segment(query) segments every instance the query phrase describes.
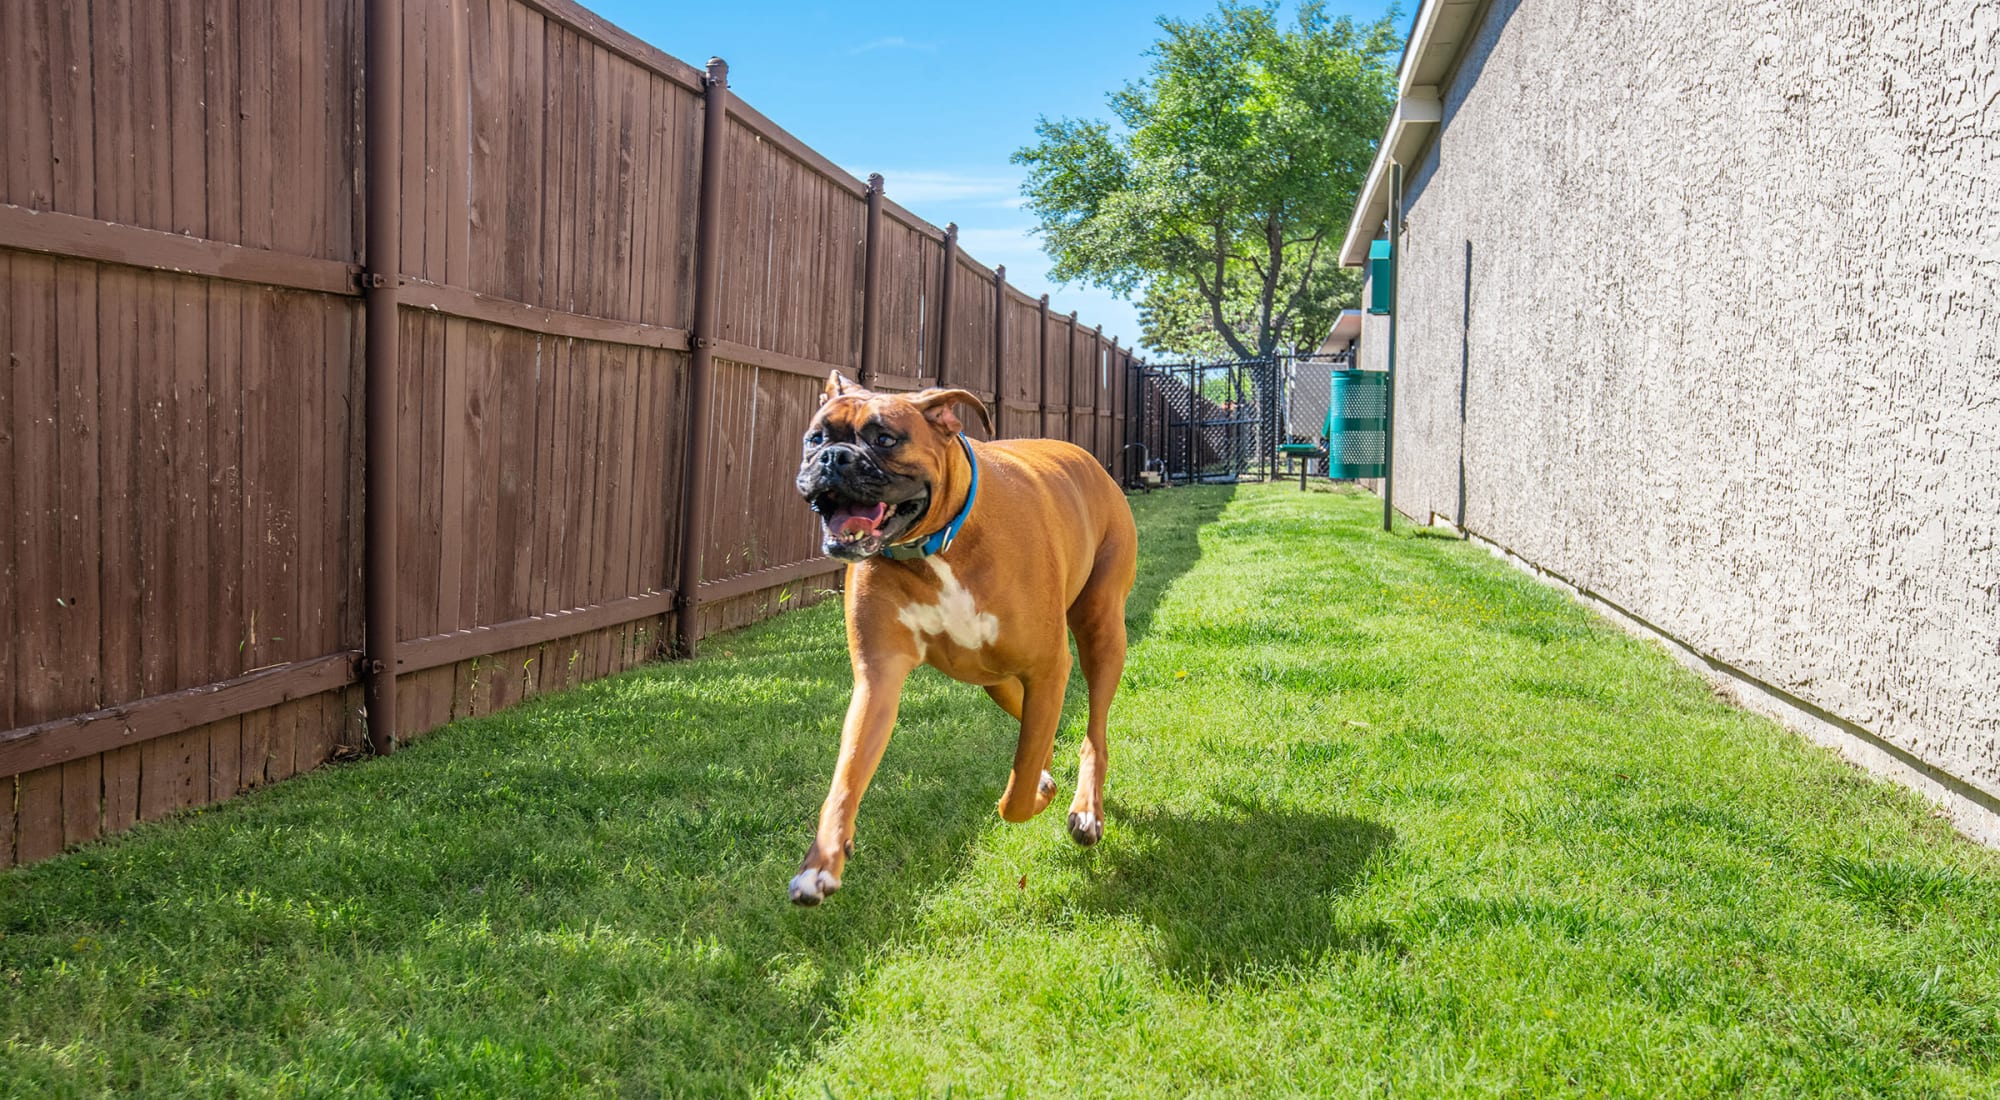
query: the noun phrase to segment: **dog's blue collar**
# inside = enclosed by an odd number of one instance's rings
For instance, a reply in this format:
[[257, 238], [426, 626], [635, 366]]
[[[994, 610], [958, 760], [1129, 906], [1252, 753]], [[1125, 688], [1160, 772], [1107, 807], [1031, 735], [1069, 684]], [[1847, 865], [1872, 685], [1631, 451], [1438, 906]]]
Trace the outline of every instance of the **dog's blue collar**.
[[915, 544], [890, 544], [881, 551], [882, 556], [897, 560], [910, 560], [932, 556], [949, 548], [970, 515], [978, 491], [979, 477], [978, 463], [968, 442], [962, 434], [957, 437], [965, 452], [971, 471], [970, 483], [965, 502], [954, 518], [943, 528]]

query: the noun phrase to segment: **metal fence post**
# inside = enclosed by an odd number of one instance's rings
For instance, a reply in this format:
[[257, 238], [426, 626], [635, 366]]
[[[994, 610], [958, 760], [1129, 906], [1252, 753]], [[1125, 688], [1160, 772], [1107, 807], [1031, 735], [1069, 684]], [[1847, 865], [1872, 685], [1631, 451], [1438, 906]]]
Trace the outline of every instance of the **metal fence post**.
[[724, 152], [728, 106], [727, 64], [721, 58], [710, 58], [705, 79], [703, 144], [701, 153], [693, 325], [682, 469], [679, 567], [676, 588], [676, 652], [683, 657], [693, 657], [699, 637], [697, 592], [702, 576], [702, 543], [707, 527], [707, 482], [714, 344], [719, 335], [719, 264]]
[[958, 266], [958, 226], [950, 222], [945, 228], [943, 247], [943, 267], [941, 273], [940, 300], [935, 314], [938, 331], [936, 364], [934, 372], [936, 384], [941, 387], [946, 385], [946, 373], [949, 361], [950, 341], [953, 323], [952, 303], [955, 272]]
[[365, 355], [365, 449], [364, 642], [365, 701], [369, 744], [376, 754], [391, 753], [397, 744], [397, 667], [398, 480], [397, 461], [398, 413], [396, 376], [399, 362], [400, 196], [398, 192], [401, 155], [401, 4], [396, 0], [369, 0], [366, 12], [365, 71]]
[[884, 187], [883, 177], [878, 173], [869, 175], [866, 202], [865, 251], [862, 295], [863, 299], [859, 381], [865, 384], [873, 381], [877, 371], [877, 349], [880, 306], [879, 291], [880, 251], [880, 233]]

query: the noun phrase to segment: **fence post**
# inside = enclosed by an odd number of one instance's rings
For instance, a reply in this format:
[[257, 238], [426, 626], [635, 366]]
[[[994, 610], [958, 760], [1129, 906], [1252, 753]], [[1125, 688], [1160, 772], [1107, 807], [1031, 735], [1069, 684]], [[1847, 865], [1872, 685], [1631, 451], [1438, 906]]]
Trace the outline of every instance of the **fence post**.
[[884, 181], [879, 172], [869, 175], [866, 199], [865, 252], [862, 295], [863, 299], [861, 345], [858, 381], [866, 384], [874, 380], [877, 370], [877, 346], [880, 304], [879, 298], [880, 234]]
[[1090, 445], [1083, 449], [1098, 455], [1098, 404], [1103, 401], [1104, 387], [1104, 326], [1100, 325], [1090, 331], [1090, 415]]
[[941, 274], [940, 301], [934, 315], [938, 328], [937, 355], [934, 373], [937, 386], [946, 386], [946, 372], [949, 360], [950, 340], [953, 324], [952, 302], [955, 271], [958, 265], [958, 228], [956, 223], [950, 223], [945, 227], [943, 261], [944, 265]]
[[699, 637], [697, 592], [702, 572], [702, 543], [707, 524], [707, 480], [714, 343], [719, 335], [719, 280], [722, 176], [728, 105], [727, 64], [721, 58], [710, 58], [705, 81], [703, 143], [701, 156], [696, 249], [693, 327], [682, 468], [678, 578], [676, 585], [676, 652], [683, 657], [693, 657]]
[[1062, 407], [1065, 411], [1064, 415], [1065, 433], [1063, 437], [1070, 442], [1076, 443], [1075, 407], [1074, 402], [1076, 364], [1075, 359], [1075, 337], [1079, 312], [1072, 310], [1067, 319], [1068, 326], [1065, 336], [1065, 362], [1067, 366], [1064, 378]]
[[1106, 461], [1107, 472], [1115, 473], [1119, 441], [1119, 430], [1117, 394], [1121, 391], [1118, 372], [1121, 353], [1118, 340], [1115, 336], [1111, 342], [1109, 354], [1105, 361], [1103, 386], [1100, 399], [1102, 416], [1099, 423], [1105, 430], [1105, 451], [1110, 457]]
[[[994, 308], [995, 312], [993, 338], [994, 365], [992, 399], [995, 407], [1004, 410], [1005, 377], [1006, 362], [1005, 349], [1005, 321], [1006, 287], [1004, 264], [995, 267], [994, 282]], [[994, 437], [1000, 438], [999, 424], [1000, 416], [996, 414]]]
[[1118, 464], [1130, 471], [1128, 445], [1134, 441], [1132, 407], [1134, 361], [1131, 350], [1122, 351], [1119, 359], [1118, 390], [1114, 406], [1114, 438], [1118, 447]]
[[397, 463], [398, 413], [396, 377], [399, 359], [400, 197], [398, 190], [401, 155], [401, 6], [398, 0], [370, 0], [367, 7], [364, 75], [366, 172], [364, 220], [365, 276], [365, 449], [364, 642], [365, 702], [369, 745], [377, 755], [392, 752], [397, 744], [396, 696], [398, 625]]
[[1039, 336], [1037, 353], [1039, 381], [1038, 403], [1039, 407], [1039, 436], [1049, 438], [1049, 389], [1048, 356], [1049, 295], [1043, 294], [1039, 301]]

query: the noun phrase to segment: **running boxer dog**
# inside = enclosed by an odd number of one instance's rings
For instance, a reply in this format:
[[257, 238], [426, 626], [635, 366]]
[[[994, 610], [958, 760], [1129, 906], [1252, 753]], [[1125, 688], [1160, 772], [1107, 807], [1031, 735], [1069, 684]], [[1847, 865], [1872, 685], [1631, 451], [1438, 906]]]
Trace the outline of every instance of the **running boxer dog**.
[[1067, 830], [1076, 843], [1089, 847], [1103, 836], [1106, 717], [1128, 653], [1124, 606], [1136, 575], [1137, 535], [1121, 489], [1088, 452], [1068, 442], [1034, 438], [979, 443], [965, 438], [956, 408], [969, 405], [992, 431], [991, 415], [978, 397], [962, 389], [932, 389], [910, 394], [872, 393], [834, 371], [807, 432], [797, 488], [822, 521], [825, 552], [846, 561], [845, 619], [854, 683], [835, 770], [814, 840], [789, 888], [792, 902], [811, 907], [840, 887], [858, 805], [890, 738], [906, 677], [925, 663], [955, 679], [978, 685], [1021, 726], [1011, 773], [998, 807], [1006, 821], [1024, 822], [1044, 809], [1058, 791], [1048, 767], [1073, 660], [1063, 632], [1074, 634], [1088, 689], [1089, 719]]

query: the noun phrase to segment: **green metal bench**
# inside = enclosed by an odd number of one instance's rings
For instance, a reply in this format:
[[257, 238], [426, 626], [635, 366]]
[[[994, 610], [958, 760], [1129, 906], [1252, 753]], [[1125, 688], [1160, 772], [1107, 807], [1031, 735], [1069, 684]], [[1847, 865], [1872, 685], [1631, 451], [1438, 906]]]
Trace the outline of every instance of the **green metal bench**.
[[1301, 491], [1305, 490], [1307, 473], [1311, 459], [1326, 459], [1328, 451], [1317, 443], [1283, 443], [1277, 448], [1280, 454], [1297, 463]]

